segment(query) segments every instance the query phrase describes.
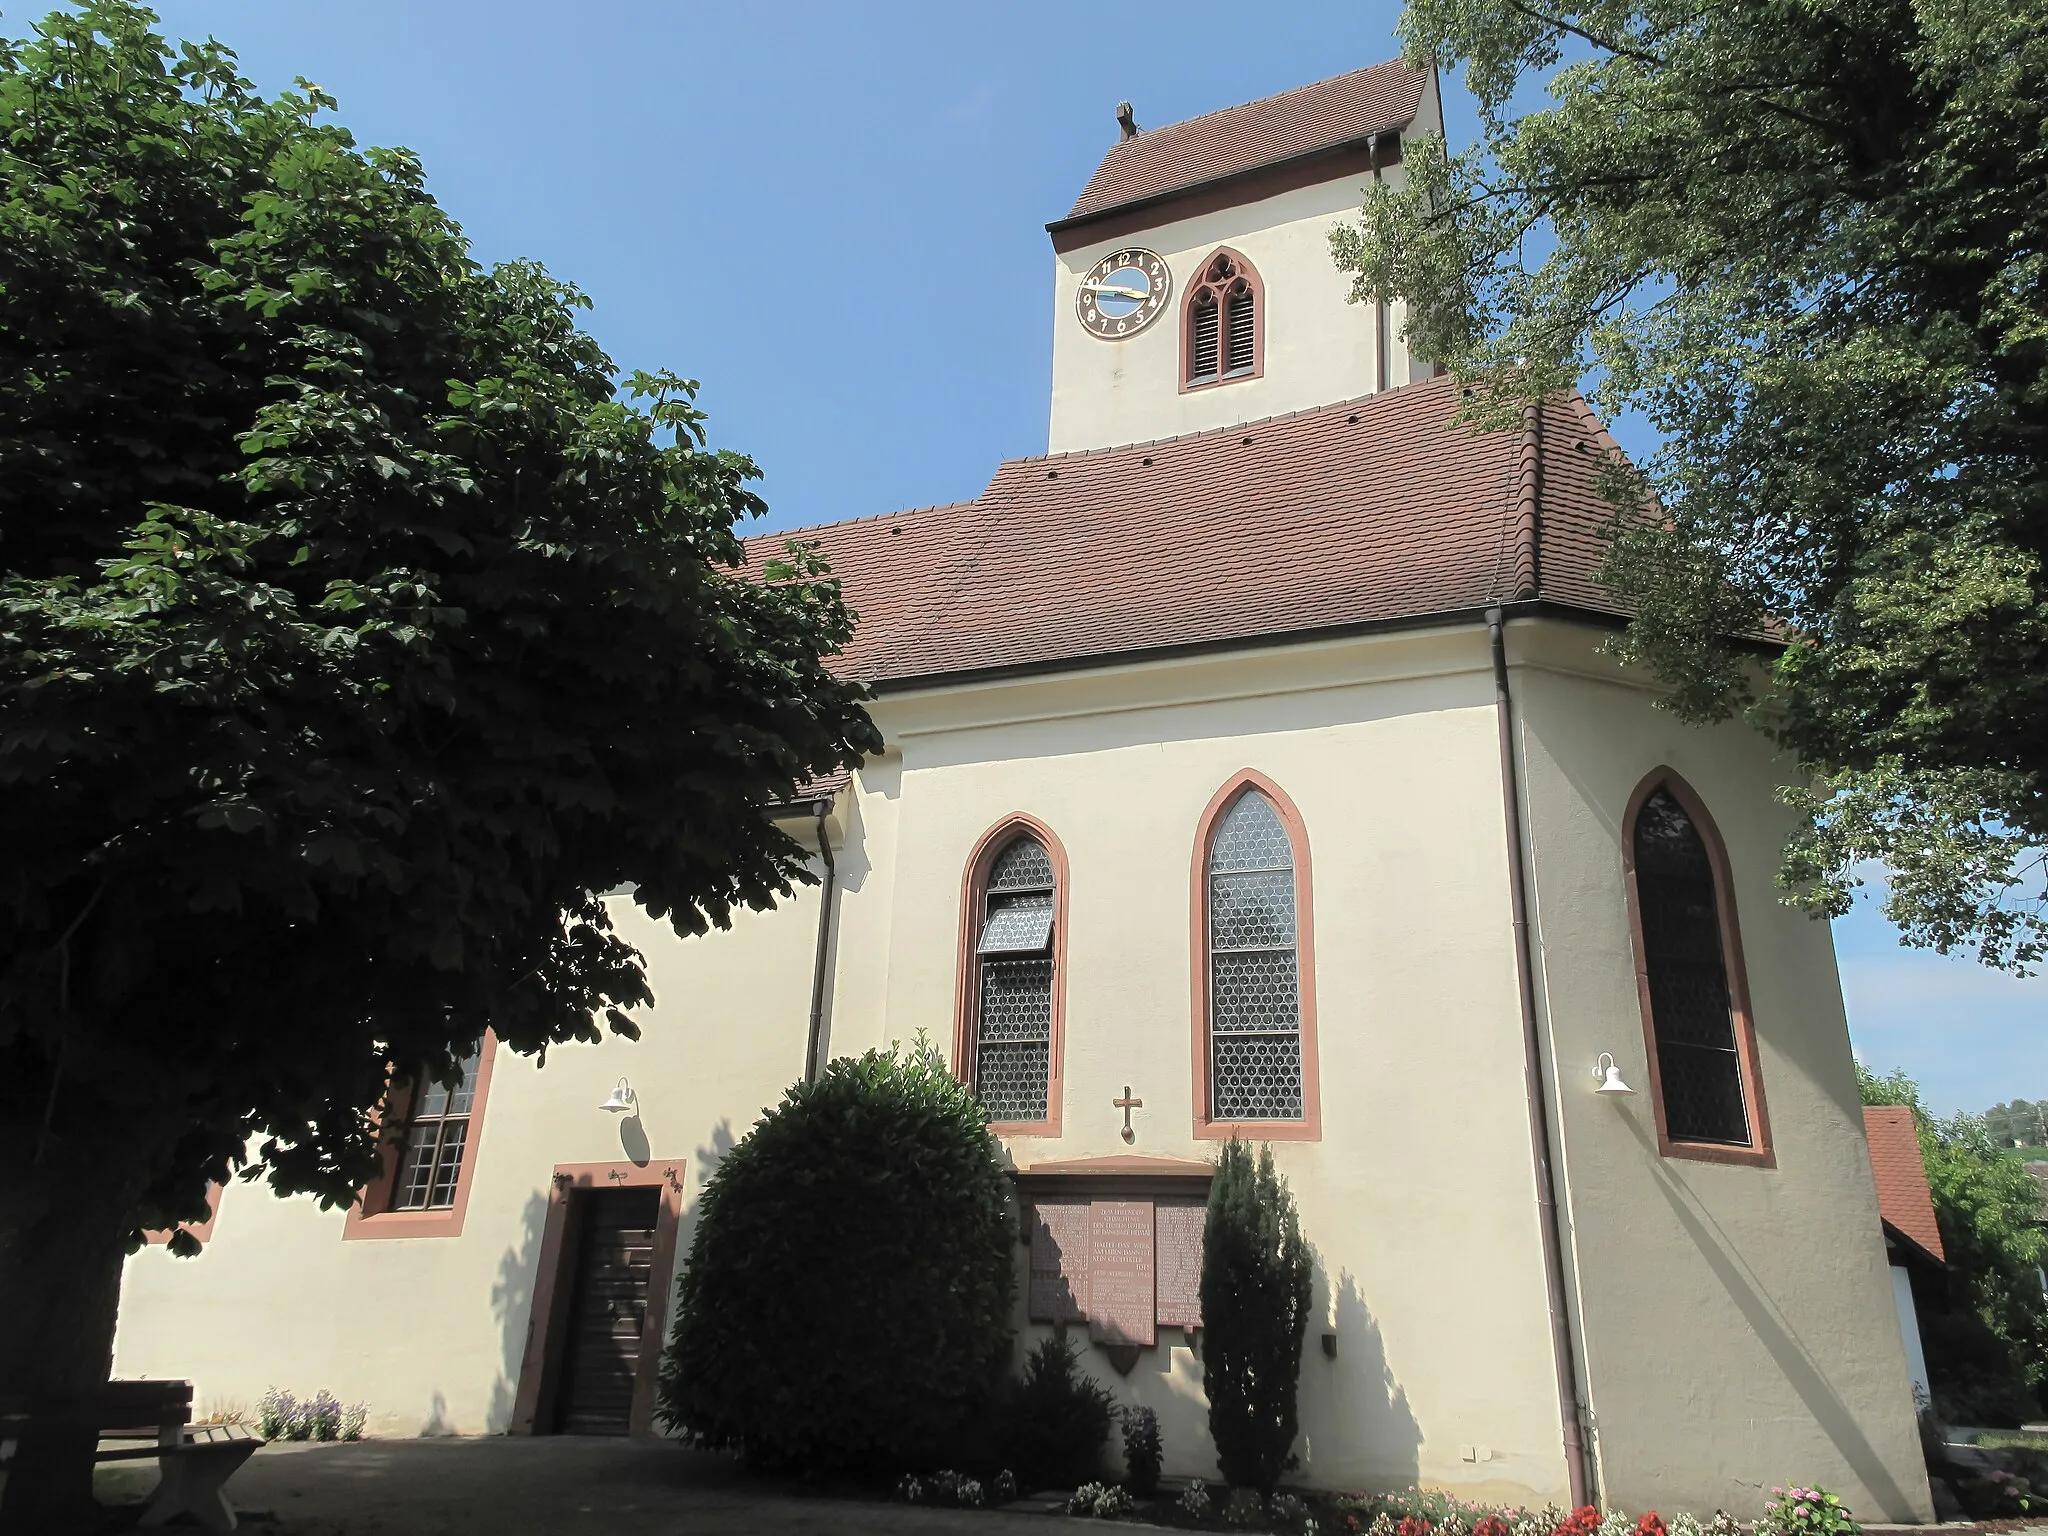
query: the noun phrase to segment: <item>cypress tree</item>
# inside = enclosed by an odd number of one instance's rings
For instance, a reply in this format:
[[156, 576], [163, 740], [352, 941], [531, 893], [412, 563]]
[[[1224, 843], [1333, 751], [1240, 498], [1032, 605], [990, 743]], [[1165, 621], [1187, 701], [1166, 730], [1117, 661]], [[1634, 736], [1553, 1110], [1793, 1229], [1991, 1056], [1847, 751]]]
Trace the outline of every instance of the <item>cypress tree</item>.
[[1311, 1288], [1311, 1260], [1291, 1194], [1276, 1170], [1269, 1146], [1255, 1160], [1248, 1144], [1233, 1138], [1222, 1150], [1211, 1185], [1203, 1247], [1201, 1284], [1204, 1378], [1209, 1404], [1209, 1427], [1227, 1483], [1271, 1496], [1282, 1474], [1299, 1464], [1291, 1449], [1298, 1430], [1297, 1387]]

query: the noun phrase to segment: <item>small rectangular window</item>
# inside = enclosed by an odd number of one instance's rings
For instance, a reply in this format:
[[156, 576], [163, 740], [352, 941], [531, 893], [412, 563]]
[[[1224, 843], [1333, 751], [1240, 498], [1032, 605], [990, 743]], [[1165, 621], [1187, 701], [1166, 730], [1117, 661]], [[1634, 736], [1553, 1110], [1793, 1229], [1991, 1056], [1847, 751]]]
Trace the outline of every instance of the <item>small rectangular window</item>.
[[460, 1064], [459, 1080], [452, 1086], [429, 1078], [422, 1069], [391, 1206], [395, 1210], [447, 1209], [453, 1206], [474, 1105], [480, 1053], [473, 1053]]

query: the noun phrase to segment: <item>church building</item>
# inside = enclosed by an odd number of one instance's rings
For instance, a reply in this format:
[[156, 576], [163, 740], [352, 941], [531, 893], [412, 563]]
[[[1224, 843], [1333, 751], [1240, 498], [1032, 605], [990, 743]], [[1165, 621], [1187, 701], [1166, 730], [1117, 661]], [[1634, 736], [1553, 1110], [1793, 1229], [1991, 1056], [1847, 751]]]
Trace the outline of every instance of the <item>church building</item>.
[[116, 1372], [193, 1378], [202, 1404], [320, 1388], [369, 1403], [372, 1433], [651, 1433], [653, 1370], [703, 1182], [764, 1109], [829, 1058], [923, 1037], [977, 1088], [1018, 1186], [1019, 1343], [1065, 1324], [1118, 1398], [1158, 1410], [1170, 1474], [1217, 1476], [1206, 1428], [1196, 1263], [1210, 1159], [1230, 1135], [1272, 1145], [1316, 1253], [1314, 1309], [1300, 1374], [1299, 1481], [1322, 1489], [1437, 1486], [1474, 1499], [1754, 1515], [1774, 1483], [1830, 1487], [1864, 1520], [1928, 1521], [1931, 1509], [1829, 929], [1780, 905], [1773, 879], [1790, 821], [1773, 792], [1794, 767], [1744, 723], [1687, 727], [1602, 649], [1622, 619], [1596, 577], [1613, 440], [1577, 397], [1553, 398], [1502, 433], [1454, 425], [1455, 386], [1404, 346], [1402, 306], [1352, 302], [1328, 237], [1442, 120], [1436, 80], [1393, 62], [1166, 127], [1123, 129], [1051, 235], [1053, 356], [1048, 455], [1004, 462], [977, 499], [813, 528], [861, 621], [837, 667], [870, 687], [885, 751], [782, 809], [820, 878], [777, 908], [687, 942], [614, 898], [657, 993], [640, 1041], [552, 1049], [544, 1069], [485, 1038], [462, 1083], [403, 1103], [407, 1145], [350, 1212], [232, 1185], [189, 1262], [149, 1248], [128, 1267]]

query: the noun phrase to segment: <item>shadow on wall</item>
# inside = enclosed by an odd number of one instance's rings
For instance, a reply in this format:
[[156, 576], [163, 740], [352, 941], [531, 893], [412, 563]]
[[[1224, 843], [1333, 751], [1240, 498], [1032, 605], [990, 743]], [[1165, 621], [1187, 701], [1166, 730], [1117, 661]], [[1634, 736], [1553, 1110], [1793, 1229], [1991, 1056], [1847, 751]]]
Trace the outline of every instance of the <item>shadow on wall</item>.
[[[1303, 1478], [1318, 1485], [1363, 1484], [1391, 1488], [1412, 1486], [1419, 1479], [1419, 1449], [1424, 1437], [1387, 1359], [1380, 1330], [1349, 1271], [1340, 1273], [1332, 1306], [1327, 1272], [1320, 1261], [1316, 1263], [1309, 1330], [1304, 1342], [1300, 1400], [1301, 1436], [1297, 1444]], [[1324, 1318], [1334, 1318], [1338, 1354], [1333, 1360], [1323, 1352]]]
[[1909, 1494], [1900, 1487], [1881, 1453], [1872, 1445], [1853, 1413], [1739, 1253], [1738, 1248], [1673, 1173], [1636, 1117], [1626, 1117], [1630, 1129], [1641, 1145], [1660, 1192], [1709, 1268], [1741, 1313], [1744, 1320], [1840, 1455], [1884, 1510], [1884, 1519], [1912, 1522], [1918, 1519]]
[[453, 1436], [460, 1433], [447, 1417], [447, 1405], [443, 1392], [437, 1389], [432, 1394], [430, 1409], [419, 1431], [421, 1437], [440, 1437]]
[[517, 1380], [531, 1324], [531, 1305], [537, 1278], [538, 1262], [547, 1213], [547, 1199], [541, 1192], [530, 1193], [522, 1212], [521, 1235], [518, 1246], [505, 1248], [491, 1294], [492, 1311], [501, 1333], [501, 1364], [490, 1398], [485, 1433], [507, 1434], [512, 1420]]

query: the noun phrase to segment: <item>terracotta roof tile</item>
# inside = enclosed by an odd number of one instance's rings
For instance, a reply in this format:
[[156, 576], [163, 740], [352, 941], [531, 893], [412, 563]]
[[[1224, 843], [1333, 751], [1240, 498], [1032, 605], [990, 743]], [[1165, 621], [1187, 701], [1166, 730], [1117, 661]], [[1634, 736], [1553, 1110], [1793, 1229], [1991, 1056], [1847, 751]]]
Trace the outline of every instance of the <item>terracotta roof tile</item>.
[[[750, 539], [757, 558], [794, 535], [819, 541], [860, 620], [839, 668], [864, 683], [885, 684], [996, 669], [1073, 664], [1170, 648], [1308, 634], [1322, 629], [1468, 614], [1516, 594], [1516, 503], [1522, 436], [1514, 432], [1478, 433], [1453, 423], [1454, 386], [1444, 379], [1296, 414], [1157, 442], [1005, 462], [978, 500]], [[1607, 614], [1619, 609], [1593, 578], [1610, 509], [1593, 490], [1597, 468], [1613, 442], [1576, 398], [1556, 398], [1543, 408], [1539, 578], [1534, 596]]]
[[1263, 99], [1139, 133], [1110, 147], [1066, 220], [1088, 217], [1136, 202], [1187, 190], [1219, 179], [1404, 127], [1414, 119], [1421, 100], [1426, 77], [1397, 59]]
[[1946, 1260], [1932, 1202], [1912, 1110], [1902, 1106], [1871, 1106], [1863, 1109], [1871, 1160], [1882, 1220], [1937, 1260]]

